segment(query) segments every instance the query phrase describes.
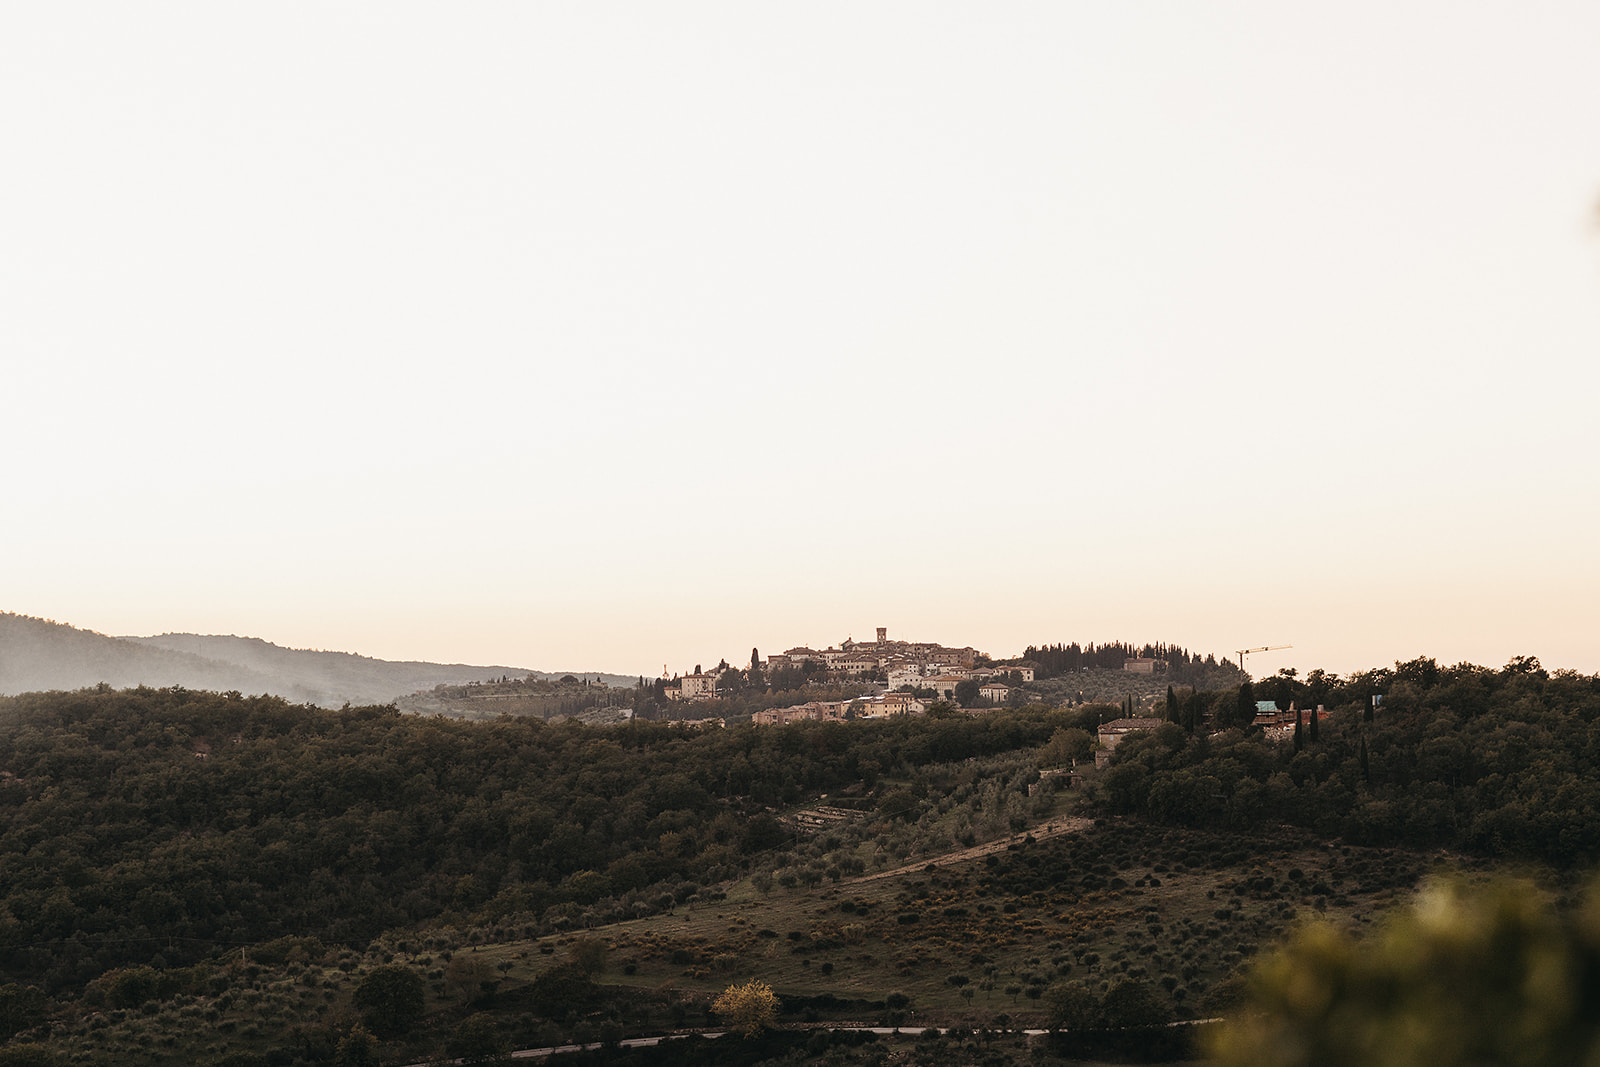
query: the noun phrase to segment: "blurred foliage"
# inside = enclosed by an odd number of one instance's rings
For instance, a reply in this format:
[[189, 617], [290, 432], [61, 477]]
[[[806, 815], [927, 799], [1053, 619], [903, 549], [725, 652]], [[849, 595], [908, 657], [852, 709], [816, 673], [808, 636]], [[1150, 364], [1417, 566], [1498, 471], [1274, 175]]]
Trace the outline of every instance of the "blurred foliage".
[[1542, 904], [1532, 886], [1508, 882], [1473, 891], [1457, 883], [1438, 883], [1426, 891], [1414, 906], [1394, 915], [1376, 935], [1362, 940], [1326, 925], [1307, 926], [1287, 946], [1258, 965], [1250, 982], [1251, 1004], [1241, 1018], [1220, 1033], [1214, 1051], [1222, 1067], [1332, 1067], [1354, 1063], [1369, 1067], [1448, 1067], [1495, 1064], [1510, 1067], [1569, 1067], [1600, 1062], [1600, 902], [1592, 896], [1583, 910], [1564, 914]]

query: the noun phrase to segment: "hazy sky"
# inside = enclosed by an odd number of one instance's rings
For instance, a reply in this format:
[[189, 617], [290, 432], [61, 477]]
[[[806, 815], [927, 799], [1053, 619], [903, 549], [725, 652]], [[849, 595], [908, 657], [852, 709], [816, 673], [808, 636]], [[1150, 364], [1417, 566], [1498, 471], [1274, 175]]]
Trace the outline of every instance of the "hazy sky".
[[33, 3], [0, 8], [0, 401], [5, 430], [0, 607], [114, 634], [231, 633], [377, 656], [649, 673], [889, 631], [1011, 656], [1031, 642], [1164, 639], [1203, 652], [1292, 643], [1250, 666], [1350, 671], [1423, 655], [1498, 666], [1514, 655], [1600, 672], [1600, 226], [1600, 4], [1423, 2], [833, 3]]

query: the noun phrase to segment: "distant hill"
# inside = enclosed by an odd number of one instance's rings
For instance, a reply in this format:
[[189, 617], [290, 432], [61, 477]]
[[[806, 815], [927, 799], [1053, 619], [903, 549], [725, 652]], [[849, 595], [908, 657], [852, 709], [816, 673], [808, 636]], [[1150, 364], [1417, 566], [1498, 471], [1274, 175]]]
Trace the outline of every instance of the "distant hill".
[[[335, 707], [345, 704], [385, 704], [422, 689], [509, 677], [560, 678], [561, 674], [501, 665], [486, 666], [385, 661], [348, 653], [283, 648], [258, 638], [170, 633], [151, 637], [113, 637], [53, 621], [0, 612], [0, 693], [80, 689], [104, 682], [117, 689], [140, 685], [273, 694], [295, 702]], [[630, 676], [572, 672], [574, 676], [608, 684], [631, 685], [637, 680]]]
[[4, 612], [0, 617], [0, 693], [11, 694], [30, 691], [85, 688], [103, 682], [120, 689], [145, 684], [157, 687], [181, 685], [187, 688], [251, 693], [270, 692], [301, 703], [311, 699], [310, 695], [297, 690], [291, 693], [268, 677], [232, 665], [182, 651], [150, 647], [52, 621]]

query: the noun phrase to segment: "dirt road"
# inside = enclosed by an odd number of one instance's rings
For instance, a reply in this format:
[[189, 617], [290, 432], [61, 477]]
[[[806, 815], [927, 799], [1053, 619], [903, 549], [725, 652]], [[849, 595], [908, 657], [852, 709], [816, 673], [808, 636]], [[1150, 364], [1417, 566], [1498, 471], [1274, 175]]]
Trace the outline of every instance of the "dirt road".
[[901, 867], [843, 880], [841, 884], [848, 885], [917, 872], [931, 864], [941, 865], [964, 862], [1005, 850], [1030, 836], [1036, 841], [1063, 834], [1079, 832], [1091, 826], [1093, 820], [1077, 817], [1059, 817], [1013, 835], [980, 845], [935, 856], [927, 857]]

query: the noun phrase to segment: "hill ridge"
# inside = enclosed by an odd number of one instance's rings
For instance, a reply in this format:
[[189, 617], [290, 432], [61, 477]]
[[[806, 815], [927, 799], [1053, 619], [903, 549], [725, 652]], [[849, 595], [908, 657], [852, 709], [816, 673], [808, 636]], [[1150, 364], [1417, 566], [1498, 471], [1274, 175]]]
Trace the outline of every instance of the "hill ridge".
[[[286, 648], [259, 637], [170, 633], [148, 637], [114, 636], [48, 619], [0, 611], [0, 694], [47, 690], [74, 690], [106, 683], [114, 688], [183, 686], [187, 688], [274, 695], [296, 702], [336, 708], [344, 704], [385, 704], [433, 686], [493, 680], [507, 675], [558, 678], [564, 675], [503, 665], [442, 664], [425, 661], [389, 661], [351, 652]], [[590, 672], [572, 676], [632, 685], [634, 677]]]

